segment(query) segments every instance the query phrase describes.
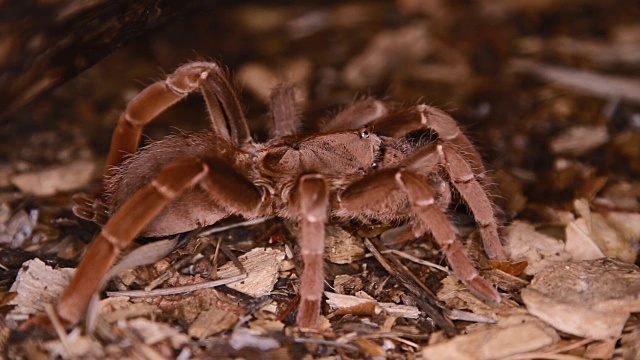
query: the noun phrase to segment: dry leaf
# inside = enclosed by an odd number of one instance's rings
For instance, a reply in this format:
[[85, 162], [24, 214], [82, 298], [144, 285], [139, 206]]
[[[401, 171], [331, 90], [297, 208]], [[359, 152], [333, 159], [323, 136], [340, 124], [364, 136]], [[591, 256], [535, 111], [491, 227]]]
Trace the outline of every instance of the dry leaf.
[[59, 192], [65, 192], [75, 190], [87, 185], [93, 177], [97, 167], [95, 162], [90, 160], [78, 160], [73, 162], [47, 169], [15, 175], [11, 179], [12, 184], [19, 188], [23, 193], [30, 193], [39, 196], [48, 196], [53, 195]]
[[510, 253], [512, 261], [516, 262], [521, 261], [527, 261], [528, 265], [524, 272], [528, 275], [532, 275], [553, 264], [563, 262], [570, 259], [570, 254], [564, 250], [564, 244], [562, 241], [543, 234], [536, 231], [534, 226], [528, 223], [520, 221], [514, 221], [508, 229], [508, 236], [507, 246]]
[[638, 238], [640, 234], [640, 226], [633, 221], [640, 221], [640, 214], [614, 212], [604, 215], [590, 210], [589, 202], [585, 199], [576, 199], [573, 204], [579, 218], [569, 223], [565, 229], [566, 237], [566, 251], [570, 253], [574, 261], [598, 259], [606, 256], [619, 259], [629, 263], [634, 263], [637, 256]]
[[601, 340], [619, 336], [630, 313], [640, 311], [640, 270], [637, 266], [613, 259], [599, 259], [573, 263], [557, 264], [541, 271], [535, 277], [530, 286], [521, 291], [522, 298], [529, 312], [560, 330], [578, 336]]
[[464, 335], [457, 336], [448, 341], [429, 346], [423, 348], [422, 353], [423, 359], [446, 360], [479, 360], [500, 359], [512, 355], [537, 350], [557, 342], [559, 338], [554, 331], [539, 323], [526, 323], [504, 328], [495, 328]]

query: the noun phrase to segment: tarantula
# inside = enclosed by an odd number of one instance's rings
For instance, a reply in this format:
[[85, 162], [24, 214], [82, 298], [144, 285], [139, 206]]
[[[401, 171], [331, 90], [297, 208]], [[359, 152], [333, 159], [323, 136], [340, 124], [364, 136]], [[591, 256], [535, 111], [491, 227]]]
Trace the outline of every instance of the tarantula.
[[[81, 217], [106, 223], [86, 252], [56, 308], [59, 317], [68, 326], [80, 321], [102, 279], [120, 252], [138, 236], [166, 236], [208, 225], [234, 214], [250, 218], [273, 215], [300, 222], [301, 230], [299, 239], [304, 268], [300, 280], [300, 302], [296, 324], [310, 329], [318, 325], [323, 287], [324, 228], [327, 221], [356, 219], [364, 223], [408, 224], [413, 236], [418, 237], [429, 231], [444, 252], [452, 269], [470, 290], [487, 302], [498, 303], [502, 298], [489, 282], [482, 278], [468, 257], [446, 212], [452, 198], [452, 185], [472, 211], [480, 230], [486, 251], [491, 259], [506, 259], [499, 237], [493, 208], [482, 186], [484, 169], [480, 156], [454, 120], [442, 111], [426, 105], [415, 106], [391, 114], [380, 100], [367, 99], [357, 102], [323, 125], [318, 133], [299, 134], [300, 121], [295, 110], [292, 86], [282, 85], [275, 88], [272, 95], [270, 140], [259, 144], [252, 139], [237, 95], [225, 72], [216, 63], [194, 62], [182, 66], [166, 78], [147, 87], [130, 102], [120, 118], [112, 140], [104, 186], [98, 191], [77, 197], [74, 212]], [[137, 150], [142, 128], [164, 110], [194, 91], [200, 91], [206, 102], [212, 126], [211, 131], [174, 135]], [[434, 133], [428, 140], [417, 140], [408, 135], [419, 131]]]

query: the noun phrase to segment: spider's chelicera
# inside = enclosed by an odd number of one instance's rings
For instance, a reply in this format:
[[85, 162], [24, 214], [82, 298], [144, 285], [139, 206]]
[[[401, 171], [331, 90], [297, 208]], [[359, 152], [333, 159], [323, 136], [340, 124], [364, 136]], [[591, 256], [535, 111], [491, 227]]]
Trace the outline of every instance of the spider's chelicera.
[[[452, 269], [469, 289], [486, 301], [496, 303], [502, 299], [491, 284], [481, 277], [467, 255], [446, 213], [454, 188], [472, 211], [481, 232], [487, 254], [493, 259], [506, 259], [499, 237], [493, 208], [482, 186], [484, 167], [477, 151], [449, 115], [430, 106], [418, 105], [391, 113], [382, 101], [367, 99], [357, 102], [323, 125], [317, 133], [299, 134], [300, 121], [294, 106], [293, 88], [282, 84], [272, 91], [270, 140], [259, 144], [252, 139], [236, 93], [223, 70], [216, 63], [192, 62], [179, 68], [165, 80], [150, 85], [131, 101], [122, 115], [114, 134], [103, 188], [91, 194], [76, 195], [74, 213], [105, 225], [90, 247], [55, 310], [66, 325], [76, 324], [84, 314], [91, 298], [121, 250], [139, 236], [162, 236], [183, 232], [214, 223], [233, 214], [251, 218], [274, 215], [300, 222], [301, 229], [299, 239], [304, 266], [300, 281], [300, 303], [296, 322], [302, 327], [315, 327], [319, 324], [320, 305], [324, 282], [323, 275], [324, 229], [328, 221], [359, 221], [363, 223], [408, 224], [407, 231], [417, 237], [429, 231], [444, 252]], [[137, 150], [142, 127], [167, 108], [193, 91], [200, 91], [206, 102], [212, 126], [210, 131], [170, 136]], [[438, 135], [431, 140], [417, 141], [408, 135], [417, 131], [431, 131]]]

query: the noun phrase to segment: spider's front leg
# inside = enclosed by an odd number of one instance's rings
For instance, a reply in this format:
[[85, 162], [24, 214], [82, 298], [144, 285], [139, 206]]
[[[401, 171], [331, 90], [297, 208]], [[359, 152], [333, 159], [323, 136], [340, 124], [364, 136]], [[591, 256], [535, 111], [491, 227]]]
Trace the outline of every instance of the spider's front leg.
[[[260, 190], [223, 160], [208, 160], [207, 164], [198, 158], [183, 158], [172, 163], [166, 167], [147, 185], [139, 190], [122, 205], [109, 220], [100, 233], [94, 240], [83, 257], [69, 285], [64, 291], [56, 308], [57, 313], [65, 326], [72, 326], [82, 318], [94, 293], [98, 291], [105, 275], [112, 266], [121, 250], [130, 244], [143, 228], [150, 223], [152, 219], [184, 190], [198, 184], [208, 191], [229, 212], [221, 217], [236, 213], [251, 216], [256, 215], [260, 208], [262, 197]], [[35, 324], [48, 325], [47, 315], [41, 315], [23, 324], [22, 328], [26, 329]]]
[[301, 234], [299, 240], [304, 267], [300, 280], [300, 303], [297, 316], [297, 325], [302, 328], [315, 328], [319, 325], [321, 300], [324, 287], [324, 271], [323, 266], [325, 223], [327, 214], [329, 189], [323, 176], [318, 174], [307, 174], [300, 177], [298, 181], [295, 201], [297, 208], [298, 217], [301, 222]]
[[432, 145], [428, 145], [410, 155], [404, 162], [416, 171], [421, 172], [420, 166], [409, 165], [413, 162], [417, 164], [421, 162], [420, 158], [433, 158], [444, 165], [451, 178], [454, 185], [471, 210], [480, 229], [486, 253], [491, 259], [500, 260], [506, 260], [507, 256], [501, 244], [494, 208], [482, 186], [485, 182], [484, 176], [485, 170], [481, 157], [466, 135], [462, 132], [456, 121], [444, 112], [438, 109], [423, 104], [385, 117], [373, 123], [375, 131], [384, 135], [397, 137], [418, 129], [431, 129], [437, 132], [440, 142], [436, 150]]
[[[438, 244], [443, 250], [453, 271], [468, 288], [483, 300], [492, 303], [499, 303], [501, 299], [500, 295], [490, 283], [481, 277], [478, 271], [472, 264], [459, 240], [456, 229], [438, 205], [436, 201], [432, 190], [423, 177], [411, 170], [408, 162], [405, 168], [396, 168], [384, 169], [370, 175], [352, 184], [345, 189], [340, 196], [340, 204], [347, 213], [357, 214], [376, 209], [381, 212], [398, 211], [404, 201], [408, 200], [415, 215], [421, 226], [413, 226], [417, 236], [421, 236], [425, 229], [430, 231]], [[430, 152], [425, 156], [407, 159], [415, 161], [412, 165], [434, 169], [439, 163], [437, 153]]]
[[[208, 166], [198, 159], [192, 158], [187, 158], [172, 163], [159, 173], [152, 182], [138, 191], [114, 214], [91, 244], [80, 262], [72, 279], [64, 291], [56, 308], [56, 312], [65, 326], [70, 326], [78, 322], [84, 314], [94, 293], [98, 290], [103, 278], [115, 261], [121, 250], [131, 243], [140, 231], [180, 192], [184, 189], [192, 186], [201, 180], [208, 172]], [[31, 319], [22, 326], [24, 330], [35, 324], [48, 324], [48, 318], [44, 314]]]

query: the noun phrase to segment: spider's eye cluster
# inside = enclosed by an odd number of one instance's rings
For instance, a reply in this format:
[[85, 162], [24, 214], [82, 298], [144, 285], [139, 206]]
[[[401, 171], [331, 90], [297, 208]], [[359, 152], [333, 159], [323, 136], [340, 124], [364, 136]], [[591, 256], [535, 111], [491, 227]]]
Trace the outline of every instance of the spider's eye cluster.
[[360, 131], [360, 137], [363, 138], [369, 138], [370, 133], [368, 127], [364, 126], [366, 127], [362, 127]]

